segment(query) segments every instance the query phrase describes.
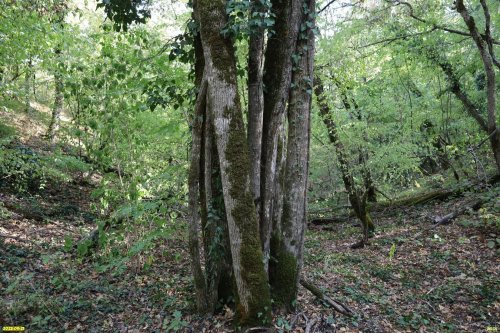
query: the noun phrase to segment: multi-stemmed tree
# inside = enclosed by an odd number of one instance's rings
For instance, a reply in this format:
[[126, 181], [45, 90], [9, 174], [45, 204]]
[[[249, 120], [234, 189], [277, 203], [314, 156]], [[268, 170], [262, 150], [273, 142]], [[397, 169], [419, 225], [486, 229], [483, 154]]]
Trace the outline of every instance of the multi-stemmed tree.
[[[233, 2], [221, 0], [196, 0], [192, 2], [195, 28], [192, 32], [194, 39], [196, 100], [192, 128], [193, 135], [189, 178], [190, 212], [189, 244], [198, 310], [203, 313], [213, 311], [220, 300], [224, 302], [235, 298], [239, 324], [243, 326], [262, 325], [270, 322], [272, 298], [284, 311], [294, 308], [302, 263], [304, 235], [306, 223], [306, 195], [308, 174], [311, 98], [313, 87], [314, 32], [315, 28], [315, 0], [264, 0], [242, 1], [236, 8]], [[249, 41], [248, 82], [248, 126], [245, 125], [238, 87], [237, 58], [235, 53], [234, 16], [248, 15], [244, 20]], [[144, 1], [122, 2], [108, 1], [103, 4], [108, 15], [122, 26], [143, 19], [145, 14], [141, 10]]]

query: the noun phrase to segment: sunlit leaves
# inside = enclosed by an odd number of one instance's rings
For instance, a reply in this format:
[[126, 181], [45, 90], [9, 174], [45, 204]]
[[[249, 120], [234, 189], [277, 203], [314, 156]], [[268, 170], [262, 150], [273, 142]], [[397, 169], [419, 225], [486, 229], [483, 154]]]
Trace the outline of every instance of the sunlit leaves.
[[108, 18], [114, 22], [114, 28], [118, 31], [122, 30], [127, 31], [129, 26], [134, 23], [145, 23], [146, 21], [151, 15], [148, 6], [151, 0], [102, 0], [98, 3], [97, 8], [103, 8]]

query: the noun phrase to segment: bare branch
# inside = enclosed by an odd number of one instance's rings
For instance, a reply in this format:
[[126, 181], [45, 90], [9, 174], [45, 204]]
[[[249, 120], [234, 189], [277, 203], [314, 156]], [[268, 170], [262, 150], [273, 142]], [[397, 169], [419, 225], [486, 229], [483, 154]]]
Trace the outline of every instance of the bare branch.
[[418, 33], [413, 34], [409, 34], [401, 36], [398, 36], [377, 41], [361, 46], [360, 47], [360, 48], [364, 48], [377, 45], [380, 44], [385, 43], [389, 44], [395, 41], [408, 38], [422, 35], [430, 33], [436, 30], [437, 28], [433, 27], [435, 28], [430, 29], [430, 30]]
[[324, 11], [330, 6], [336, 2], [338, 0], [332, 0], [330, 1], [317, 12], [318, 15]]

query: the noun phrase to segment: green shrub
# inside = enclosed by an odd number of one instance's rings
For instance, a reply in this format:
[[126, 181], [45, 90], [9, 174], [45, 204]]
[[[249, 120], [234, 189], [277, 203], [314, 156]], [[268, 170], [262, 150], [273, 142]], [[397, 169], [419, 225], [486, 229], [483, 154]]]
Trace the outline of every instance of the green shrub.
[[19, 146], [14, 148], [10, 148], [0, 147], [0, 187], [7, 187], [20, 192], [32, 191], [36, 191], [44, 187], [45, 181], [42, 162], [39, 156], [32, 150], [23, 146]]

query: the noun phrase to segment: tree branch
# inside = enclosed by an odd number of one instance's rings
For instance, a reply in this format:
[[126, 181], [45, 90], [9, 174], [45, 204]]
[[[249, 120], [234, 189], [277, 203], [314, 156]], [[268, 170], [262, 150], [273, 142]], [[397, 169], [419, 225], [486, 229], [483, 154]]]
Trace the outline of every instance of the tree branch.
[[317, 12], [318, 15], [324, 11], [331, 5], [337, 1], [338, 0], [332, 0], [330, 1]]
[[338, 301], [332, 299], [326, 295], [317, 287], [309, 281], [303, 278], [300, 279], [300, 284], [309, 291], [315, 296], [323, 302], [330, 306], [336, 311], [340, 313], [349, 317], [353, 317], [354, 313], [350, 308]]
[[[409, 16], [414, 19], [422, 23], [428, 24], [432, 26], [433, 29], [443, 30], [444, 31], [455, 34], [468, 37], [472, 37], [473, 36], [469, 33], [459, 30], [448, 28], [444, 26], [431, 23], [428, 21], [422, 18], [415, 15], [414, 12], [413, 6], [409, 3], [404, 1], [394, 0], [385, 0], [388, 2], [397, 5], [405, 5], [409, 10]], [[491, 43], [496, 45], [500, 45], [500, 41], [495, 40], [491, 38]], [[485, 36], [484, 34], [480, 35], [484, 38]]]
[[491, 17], [488, 6], [487, 5], [485, 0], [480, 0], [481, 6], [482, 6], [485, 18], [485, 40], [487, 44], [489, 53], [490, 53], [493, 62], [495, 66], [497, 66], [500, 70], [500, 64], [496, 58], [494, 52], [493, 44], [493, 40], [491, 34]]
[[377, 45], [380, 44], [385, 43], [389, 44], [393, 42], [401, 39], [405, 39], [411, 37], [413, 37], [430, 33], [436, 30], [438, 28], [434, 27], [430, 29], [430, 30], [418, 33], [413, 34], [409, 34], [401, 36], [398, 36], [377, 41], [361, 46], [360, 48], [364, 48]]

